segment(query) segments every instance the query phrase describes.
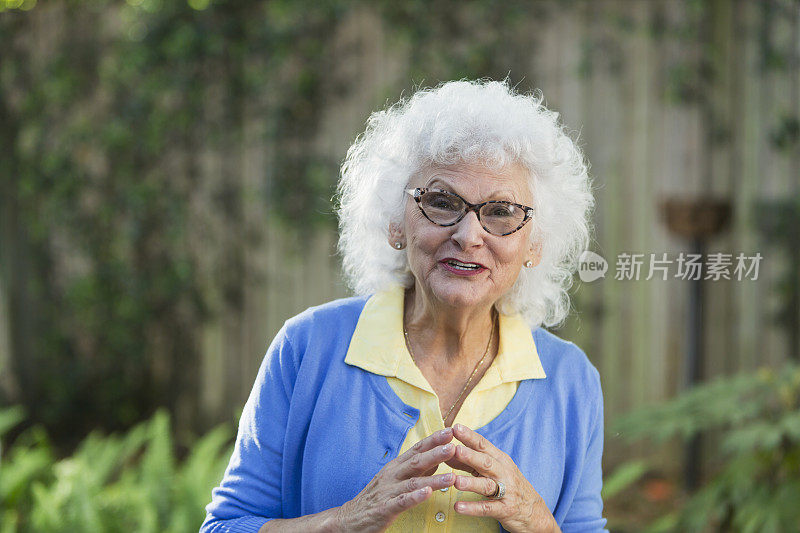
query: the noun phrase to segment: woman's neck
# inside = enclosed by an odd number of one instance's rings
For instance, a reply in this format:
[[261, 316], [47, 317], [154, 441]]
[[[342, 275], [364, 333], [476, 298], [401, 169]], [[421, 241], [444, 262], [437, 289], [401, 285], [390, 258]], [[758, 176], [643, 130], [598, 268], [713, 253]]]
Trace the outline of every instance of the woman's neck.
[[423, 291], [412, 289], [406, 290], [404, 310], [404, 324], [409, 337], [413, 342], [416, 363], [457, 365], [473, 366], [485, 354], [493, 329], [493, 319], [492, 305], [466, 308], [446, 306], [429, 298]]

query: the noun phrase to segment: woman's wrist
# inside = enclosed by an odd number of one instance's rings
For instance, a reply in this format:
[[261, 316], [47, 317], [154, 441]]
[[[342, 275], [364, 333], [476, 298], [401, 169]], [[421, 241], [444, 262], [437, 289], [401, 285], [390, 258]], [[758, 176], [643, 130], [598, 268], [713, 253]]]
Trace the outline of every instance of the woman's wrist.
[[552, 523], [551, 533], [562, 533], [562, 531], [555, 518], [551, 513]]
[[336, 533], [349, 531], [346, 526], [345, 511], [345, 505], [341, 505], [332, 509], [334, 512], [333, 518], [331, 526], [327, 531], [331, 533]]
[[260, 528], [258, 533], [339, 533], [345, 531], [343, 528], [343, 518], [341, 515], [341, 507], [335, 507], [324, 511], [291, 519], [276, 519], [268, 521]]

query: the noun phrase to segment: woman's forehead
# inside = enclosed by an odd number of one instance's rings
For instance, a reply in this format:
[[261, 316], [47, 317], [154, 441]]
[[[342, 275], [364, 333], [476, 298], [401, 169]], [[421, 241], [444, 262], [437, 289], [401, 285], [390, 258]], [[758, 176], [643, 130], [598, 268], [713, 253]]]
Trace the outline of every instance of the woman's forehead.
[[458, 193], [476, 194], [493, 197], [497, 196], [510, 195], [517, 199], [529, 199], [530, 193], [528, 174], [523, 166], [518, 164], [508, 165], [499, 169], [477, 164], [459, 163], [452, 165], [431, 165], [422, 169], [411, 182], [414, 186], [433, 187], [444, 187]]

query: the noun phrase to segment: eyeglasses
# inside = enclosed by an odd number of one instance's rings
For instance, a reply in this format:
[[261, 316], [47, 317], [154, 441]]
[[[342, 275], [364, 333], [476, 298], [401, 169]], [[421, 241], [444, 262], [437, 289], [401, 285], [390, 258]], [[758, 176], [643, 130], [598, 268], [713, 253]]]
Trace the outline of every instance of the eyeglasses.
[[481, 225], [488, 233], [498, 236], [505, 236], [515, 232], [520, 229], [532, 218], [534, 210], [530, 207], [506, 201], [493, 200], [477, 204], [471, 204], [458, 195], [454, 193], [424, 188], [411, 188], [404, 191], [413, 197], [424, 216], [431, 222], [440, 226], [451, 226], [456, 224], [464, 218], [468, 212], [474, 211]]

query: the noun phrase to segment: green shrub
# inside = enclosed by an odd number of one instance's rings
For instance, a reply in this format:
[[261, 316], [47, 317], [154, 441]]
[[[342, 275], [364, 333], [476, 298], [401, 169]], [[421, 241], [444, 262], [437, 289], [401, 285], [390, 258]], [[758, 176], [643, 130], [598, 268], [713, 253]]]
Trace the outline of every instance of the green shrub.
[[[89, 435], [71, 457], [56, 461], [44, 431], [35, 427], [22, 434], [2, 456], [0, 469], [0, 533], [44, 531], [51, 532], [182, 532], [197, 531], [205, 516], [204, 507], [210, 500], [211, 489], [219, 482], [232, 452], [232, 429], [226, 425], [216, 428], [196, 442], [184, 460], [177, 460], [171, 436], [169, 416], [161, 410], [150, 420], [135, 427], [123, 436], [105, 436], [95, 433]], [[0, 437], [23, 418], [18, 407], [0, 411]]]
[[652, 525], [652, 530], [700, 531], [775, 532], [797, 531], [800, 523], [800, 399], [800, 365], [789, 364], [777, 370], [762, 369], [754, 373], [715, 380], [697, 387], [664, 404], [640, 409], [623, 416], [611, 425], [611, 431], [618, 432], [627, 439], [650, 438], [658, 442], [677, 436], [687, 440], [699, 431], [718, 430], [722, 440], [718, 451], [719, 471], [702, 487], [693, 494], [682, 508]]

